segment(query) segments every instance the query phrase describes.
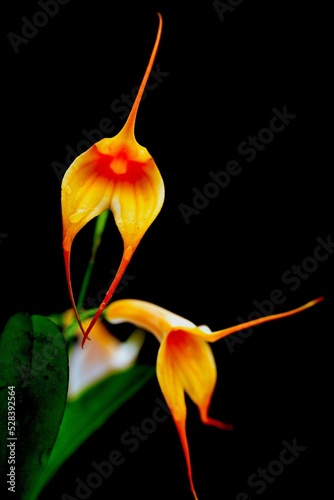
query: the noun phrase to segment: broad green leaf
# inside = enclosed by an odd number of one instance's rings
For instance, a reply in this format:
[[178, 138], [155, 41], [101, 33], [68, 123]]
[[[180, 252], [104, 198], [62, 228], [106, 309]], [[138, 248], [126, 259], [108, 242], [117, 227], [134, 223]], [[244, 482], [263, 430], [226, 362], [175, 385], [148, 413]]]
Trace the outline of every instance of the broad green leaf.
[[63, 419], [56, 442], [49, 460], [36, 486], [36, 491], [41, 492], [44, 487], [55, 474], [62, 464], [78, 449], [81, 444], [106, 422], [109, 417], [147, 382], [155, 375], [155, 367], [136, 364], [132, 367], [122, 372], [110, 376], [93, 386], [76, 399], [67, 403]]
[[[1, 465], [1, 474], [6, 485], [10, 465], [15, 466], [15, 496], [21, 500], [36, 500], [32, 491], [49, 457], [56, 439], [64, 412], [66, 402], [68, 383], [68, 358], [66, 345], [62, 334], [56, 325], [47, 318], [38, 315], [30, 316], [24, 313], [18, 313], [9, 319], [0, 337], [0, 425], [0, 435], [2, 443], [10, 443], [12, 447], [2, 446], [0, 451]], [[15, 413], [15, 427], [8, 428], [8, 396], [15, 398], [9, 400]], [[11, 464], [7, 461], [11, 456], [15, 462]], [[13, 389], [8, 392], [9, 387]]]

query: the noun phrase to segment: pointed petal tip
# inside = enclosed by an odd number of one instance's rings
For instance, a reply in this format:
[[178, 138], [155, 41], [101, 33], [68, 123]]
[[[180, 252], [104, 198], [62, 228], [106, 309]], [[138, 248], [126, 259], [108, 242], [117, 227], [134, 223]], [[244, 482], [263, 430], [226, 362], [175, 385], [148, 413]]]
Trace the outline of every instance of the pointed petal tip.
[[90, 339], [87, 335], [86, 337], [86, 332], [83, 332], [83, 338], [81, 344], [81, 348], [84, 349], [84, 346], [87, 340], [90, 341], [91, 341], [91, 337]]
[[316, 304], [325, 300], [325, 297], [323, 296], [321, 296], [319, 297], [313, 301], [314, 303], [315, 304]]
[[301, 305], [300, 310], [309, 308], [320, 303], [326, 299], [324, 298], [326, 297], [322, 296], [317, 297], [317, 298], [310, 301], [306, 303], [302, 306]]

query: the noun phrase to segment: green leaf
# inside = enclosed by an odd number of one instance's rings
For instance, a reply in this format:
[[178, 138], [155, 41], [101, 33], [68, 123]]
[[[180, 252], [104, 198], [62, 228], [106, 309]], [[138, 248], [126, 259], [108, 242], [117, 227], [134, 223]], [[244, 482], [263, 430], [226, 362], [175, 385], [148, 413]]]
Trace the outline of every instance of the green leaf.
[[[66, 403], [68, 383], [68, 356], [65, 341], [61, 332], [51, 320], [42, 316], [19, 313], [9, 319], [0, 337], [0, 441], [11, 445], [1, 447], [0, 456], [1, 474], [7, 487], [7, 493], [12, 494], [8, 489], [10, 485], [7, 474], [11, 471], [15, 474], [15, 495], [22, 500], [32, 500], [36, 498], [32, 491], [49, 457], [56, 440]], [[11, 423], [8, 427], [9, 415], [15, 419], [15, 427]], [[12, 413], [8, 414], [9, 402], [12, 408]]]
[[36, 491], [40, 492], [54, 475], [62, 464], [78, 449], [81, 444], [106, 422], [109, 417], [144, 385], [148, 381], [155, 375], [155, 367], [140, 365], [138, 364], [122, 372], [110, 376], [93, 386], [76, 399], [67, 403], [63, 419], [56, 443], [49, 460], [36, 486]]

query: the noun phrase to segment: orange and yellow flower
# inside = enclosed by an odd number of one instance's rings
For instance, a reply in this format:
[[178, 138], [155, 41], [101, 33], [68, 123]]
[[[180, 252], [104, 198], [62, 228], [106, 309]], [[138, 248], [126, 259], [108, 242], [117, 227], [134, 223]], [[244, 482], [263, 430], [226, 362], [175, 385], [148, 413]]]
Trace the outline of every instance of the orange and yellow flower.
[[[134, 252], [145, 233], [160, 212], [164, 199], [164, 183], [155, 162], [147, 149], [136, 142], [134, 131], [136, 114], [157, 52], [162, 30], [162, 19], [159, 13], [159, 27], [151, 56], [133, 106], [125, 124], [121, 130], [115, 137], [102, 139], [76, 158], [66, 172], [62, 181], [61, 201], [63, 225], [63, 248], [68, 286], [72, 305], [81, 329], [84, 335], [83, 344], [100, 315], [111, 298]], [[105, 297], [86, 331], [82, 325], [73, 295], [71, 282], [70, 257], [73, 240], [80, 230], [90, 221], [106, 210], [110, 209], [123, 240], [123, 255], [115, 277]]]
[[[73, 310], [83, 335], [82, 347], [94, 326], [93, 341], [85, 352], [75, 346], [72, 352], [70, 376], [77, 373], [76, 379], [70, 379], [70, 397], [77, 395], [91, 380], [92, 375], [97, 379], [115, 368], [116, 354], [121, 352], [121, 345], [107, 333], [103, 324], [99, 320], [101, 315], [112, 324], [129, 322], [155, 335], [160, 344], [157, 359], [157, 377], [163, 394], [172, 414], [183, 448], [192, 494], [197, 499], [192, 474], [190, 455], [186, 431], [186, 419], [187, 411], [185, 393], [197, 405], [201, 421], [205, 424], [228, 430], [232, 429], [232, 425], [210, 417], [209, 409], [217, 378], [217, 368], [210, 344], [233, 333], [270, 321], [296, 314], [320, 302], [321, 297], [290, 311], [263, 317], [228, 328], [212, 332], [206, 326], [197, 326], [189, 320], [151, 303], [133, 299], [119, 300], [108, 304], [140, 241], [161, 210], [164, 199], [164, 183], [155, 162], [149, 152], [136, 141], [134, 131], [137, 112], [159, 45], [162, 28], [162, 19], [159, 13], [159, 26], [154, 46], [142, 81], [134, 103], [125, 125], [115, 137], [102, 139], [74, 160], [63, 177], [61, 200], [63, 224], [63, 248], [67, 281]], [[115, 276], [103, 300], [92, 318], [82, 322], [72, 292], [70, 257], [74, 238], [87, 223], [108, 209], [112, 212], [123, 241], [123, 255]], [[134, 363], [139, 348], [138, 338], [129, 338], [131, 348], [125, 363]]]
[[181, 442], [185, 456], [191, 490], [195, 499], [198, 499], [193, 481], [188, 443], [186, 433], [186, 411], [185, 392], [197, 406], [199, 410], [199, 414], [202, 422], [226, 430], [232, 429], [231, 425], [209, 417], [209, 408], [217, 377], [217, 370], [213, 354], [209, 344], [238, 331], [270, 321], [290, 316], [300, 312], [320, 302], [323, 298], [321, 297], [290, 311], [263, 317], [241, 324], [218, 331], [212, 332], [206, 326], [197, 326], [190, 321], [167, 310], [148, 302], [132, 299], [124, 299], [113, 302], [105, 309], [104, 318], [109, 322], [113, 324], [124, 322], [129, 322], [155, 335], [160, 344], [157, 359], [157, 377], [163, 394], [172, 414]]

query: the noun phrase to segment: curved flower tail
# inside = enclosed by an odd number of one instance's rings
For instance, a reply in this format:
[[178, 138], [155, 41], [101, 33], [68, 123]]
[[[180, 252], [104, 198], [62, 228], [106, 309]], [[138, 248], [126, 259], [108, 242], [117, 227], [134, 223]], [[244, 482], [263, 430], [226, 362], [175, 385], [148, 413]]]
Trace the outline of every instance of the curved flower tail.
[[65, 269], [68, 288], [70, 299], [74, 312], [76, 318], [80, 329], [83, 334], [85, 334], [85, 331], [80, 318], [79, 312], [78, 312], [73, 292], [70, 274], [70, 258], [71, 252], [69, 251], [64, 251]]
[[292, 310], [281, 313], [266, 316], [262, 317], [243, 323], [234, 326], [210, 333], [205, 332], [198, 328], [195, 330], [191, 330], [195, 335], [200, 337], [208, 342], [214, 342], [220, 339], [236, 332], [256, 326], [264, 323], [283, 318], [288, 317], [303, 311], [323, 301], [325, 297], [320, 297]]
[[158, 11], [159, 23], [158, 30], [154, 46], [152, 50], [150, 58], [145, 72], [141, 83], [134, 102], [125, 124], [122, 131], [125, 134], [129, 133], [134, 136], [134, 132], [135, 122], [139, 105], [149, 77], [151, 72], [152, 68], [158, 49], [160, 41], [162, 30], [162, 16]]
[[200, 416], [202, 423], [216, 427], [222, 430], [233, 430], [233, 424], [227, 424], [217, 419], [214, 419], [208, 416], [208, 411], [211, 399], [211, 397], [207, 404], [199, 408], [200, 412]]
[[174, 421], [180, 438], [186, 462], [187, 469], [191, 492], [192, 492], [195, 500], [198, 500], [197, 494], [194, 485], [191, 465], [189, 447], [188, 442], [186, 434], [186, 422], [185, 418], [177, 421], [174, 417]]

